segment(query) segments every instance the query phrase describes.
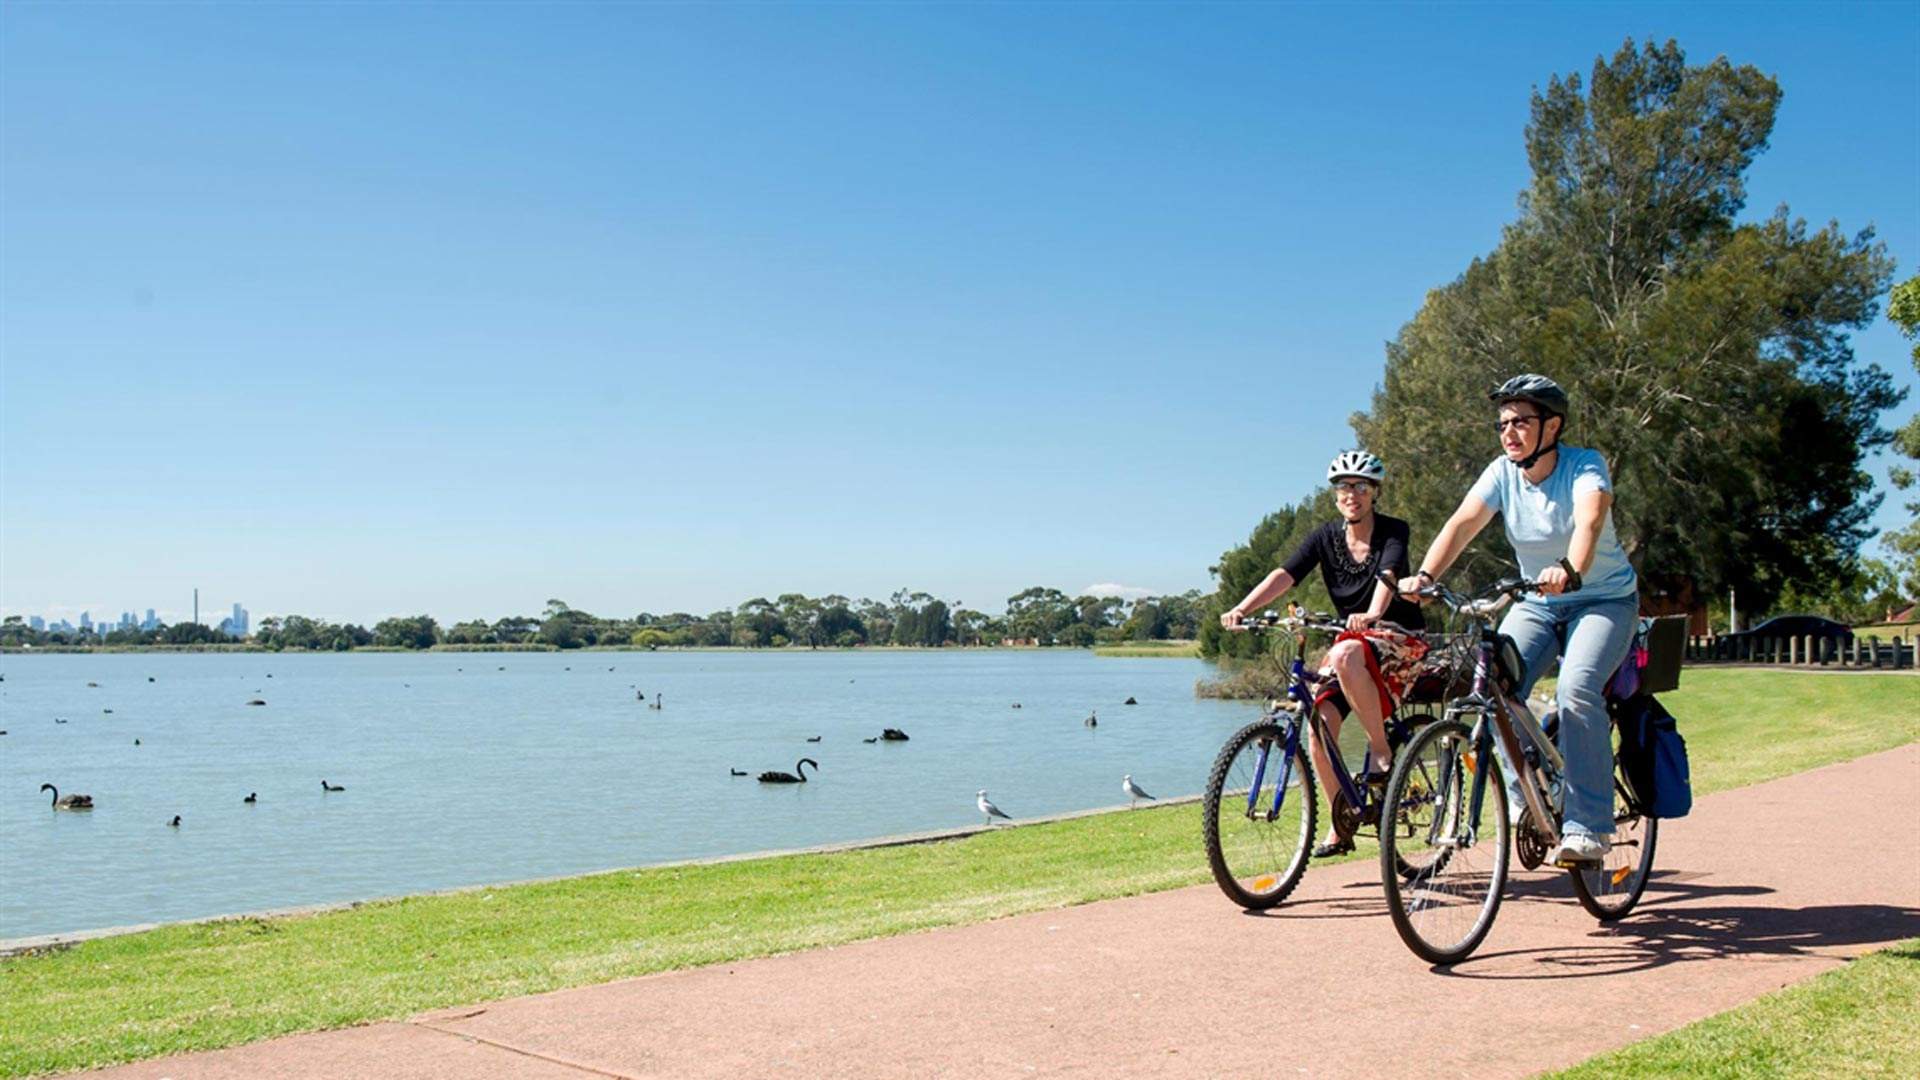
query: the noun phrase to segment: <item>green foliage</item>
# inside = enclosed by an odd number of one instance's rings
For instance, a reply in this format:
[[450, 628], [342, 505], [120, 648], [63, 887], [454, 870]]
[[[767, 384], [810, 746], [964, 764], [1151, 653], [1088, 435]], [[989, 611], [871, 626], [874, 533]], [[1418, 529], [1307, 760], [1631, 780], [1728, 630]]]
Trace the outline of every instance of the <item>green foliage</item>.
[[428, 649], [437, 644], [440, 638], [438, 625], [432, 617], [427, 615], [390, 618], [377, 623], [373, 632], [373, 644], [381, 646], [414, 649]]
[[[1791, 581], [1808, 587], [1846, 573], [1877, 505], [1862, 456], [1888, 439], [1877, 417], [1901, 398], [1884, 371], [1855, 362], [1845, 330], [1869, 325], [1893, 263], [1868, 229], [1849, 237], [1835, 224], [1815, 231], [1782, 209], [1759, 223], [1735, 224], [1745, 197], [1743, 173], [1767, 142], [1781, 91], [1762, 73], [1721, 60], [1690, 68], [1676, 44], [1636, 50], [1630, 42], [1610, 59], [1596, 61], [1589, 81], [1555, 78], [1534, 97], [1526, 141], [1534, 181], [1496, 249], [1436, 291], [1390, 345], [1384, 383], [1353, 423], [1364, 445], [1388, 458], [1419, 548], [1430, 538], [1497, 450], [1485, 391], [1517, 372], [1539, 371], [1567, 386], [1573, 402], [1566, 440], [1606, 454], [1616, 484], [1615, 526], [1649, 593], [1685, 601], [1732, 586], [1762, 609]], [[1470, 581], [1501, 573], [1508, 550], [1497, 528], [1461, 563]]]
[[[1257, 524], [1248, 541], [1224, 553], [1211, 571], [1219, 584], [1214, 594], [1204, 601], [1197, 612], [1198, 634], [1202, 656], [1248, 658], [1264, 653], [1273, 644], [1253, 635], [1223, 631], [1217, 616], [1238, 602], [1289, 556], [1317, 526], [1338, 517], [1330, 489], [1321, 488], [1296, 505], [1284, 505]], [[1307, 581], [1296, 583], [1283, 602], [1299, 602], [1314, 610], [1329, 610], [1332, 604], [1318, 575], [1310, 575]], [[1380, 511], [1398, 514], [1384, 503], [1389, 490], [1383, 490]]]
[[[1920, 499], [1909, 499], [1904, 507], [1911, 519], [1900, 529], [1889, 531], [1881, 540], [1895, 560], [1894, 573], [1905, 596], [1910, 599], [1920, 598]], [[1920, 371], [1920, 274], [1895, 286], [1890, 295], [1888, 315], [1906, 338], [1915, 342], [1911, 356], [1916, 371]], [[1910, 459], [1920, 458], [1920, 415], [1915, 415], [1894, 435], [1893, 442], [1898, 452]], [[1889, 468], [1890, 478], [1896, 489], [1907, 491], [1914, 488], [1915, 476], [1910, 468], [1897, 464]]]

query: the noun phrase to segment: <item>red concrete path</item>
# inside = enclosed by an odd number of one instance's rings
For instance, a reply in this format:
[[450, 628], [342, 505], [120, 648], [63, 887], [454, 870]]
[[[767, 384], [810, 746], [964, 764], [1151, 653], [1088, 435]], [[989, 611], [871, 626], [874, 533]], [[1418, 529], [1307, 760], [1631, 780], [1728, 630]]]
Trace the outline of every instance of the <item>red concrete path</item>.
[[181, 1078], [429, 1077], [974, 1076], [1407, 1075], [1414, 1054], [1427, 1075], [1522, 1076], [1569, 1064], [1728, 1008], [1920, 931], [1920, 744], [1699, 800], [1693, 814], [1662, 829], [1657, 875], [1639, 912], [1614, 928], [1601, 928], [1578, 907], [1562, 874], [1518, 874], [1482, 952], [1446, 974], [1429, 969], [1404, 949], [1386, 919], [1372, 862], [1312, 869], [1293, 901], [1266, 915], [1245, 915], [1208, 886], [426, 1014], [405, 1023], [380, 1024], [126, 1066], [98, 1076]]

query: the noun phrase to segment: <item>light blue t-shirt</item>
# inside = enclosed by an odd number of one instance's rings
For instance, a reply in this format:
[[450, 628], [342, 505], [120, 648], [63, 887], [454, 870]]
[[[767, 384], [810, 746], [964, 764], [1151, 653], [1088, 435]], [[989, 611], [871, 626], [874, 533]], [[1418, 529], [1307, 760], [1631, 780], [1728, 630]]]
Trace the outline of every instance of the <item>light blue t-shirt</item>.
[[[1611, 492], [1610, 478], [1603, 456], [1591, 449], [1561, 445], [1554, 471], [1538, 486], [1528, 481], [1519, 466], [1504, 456], [1490, 463], [1469, 492], [1502, 516], [1506, 534], [1517, 555], [1523, 576], [1532, 581], [1567, 555], [1574, 526], [1574, 498], [1588, 491]], [[1637, 575], [1617, 539], [1609, 510], [1604, 518], [1591, 565], [1578, 592], [1527, 599], [1561, 603], [1632, 596], [1637, 593]]]

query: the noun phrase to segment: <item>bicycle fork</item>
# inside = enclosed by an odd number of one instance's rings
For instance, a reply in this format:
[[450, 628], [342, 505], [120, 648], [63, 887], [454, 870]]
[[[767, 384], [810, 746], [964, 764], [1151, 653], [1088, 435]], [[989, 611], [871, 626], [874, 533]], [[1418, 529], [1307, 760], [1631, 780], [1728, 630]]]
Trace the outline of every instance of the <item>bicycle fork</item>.
[[[1289, 784], [1298, 746], [1301, 726], [1297, 720], [1287, 728], [1270, 808], [1265, 815], [1268, 822], [1276, 820], [1282, 807], [1285, 792]], [[1254, 777], [1248, 792], [1246, 814], [1248, 820], [1253, 820], [1259, 812], [1259, 804], [1263, 781], [1275, 743], [1270, 739], [1261, 743], [1256, 759]]]

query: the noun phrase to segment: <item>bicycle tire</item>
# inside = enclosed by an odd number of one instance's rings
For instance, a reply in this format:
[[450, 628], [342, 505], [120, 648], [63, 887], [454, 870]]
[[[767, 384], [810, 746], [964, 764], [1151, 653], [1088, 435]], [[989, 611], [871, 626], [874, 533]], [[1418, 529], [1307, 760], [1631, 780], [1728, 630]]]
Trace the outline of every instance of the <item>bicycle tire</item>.
[[[1402, 752], [1386, 790], [1387, 806], [1410, 807], [1422, 784], [1428, 788], [1420, 803], [1432, 808], [1423, 825], [1416, 814], [1407, 838], [1398, 829], [1384, 830], [1381, 839], [1381, 876], [1390, 916], [1398, 934], [1411, 951], [1433, 965], [1451, 965], [1468, 957], [1490, 932], [1504, 893], [1511, 847], [1505, 794], [1496, 754], [1477, 754], [1467, 744], [1472, 728], [1460, 719], [1449, 719], [1425, 727]], [[1474, 770], [1485, 770], [1486, 794], [1480, 817], [1491, 833], [1465, 842]], [[1399, 872], [1403, 863], [1423, 868], [1410, 877]]]
[[[1266, 816], [1248, 809], [1248, 794], [1255, 806], [1269, 802], [1265, 797], [1251, 792], [1254, 767], [1252, 759], [1242, 760], [1243, 751], [1256, 750], [1258, 741], [1267, 739], [1269, 749], [1285, 746], [1286, 732], [1279, 723], [1264, 718], [1237, 731], [1222, 748], [1210, 772], [1202, 803], [1203, 838], [1208, 859], [1215, 881], [1228, 898], [1248, 910], [1266, 910], [1279, 904], [1297, 887], [1309, 861], [1317, 820], [1317, 791], [1303, 737], [1297, 744], [1291, 779], [1298, 781], [1297, 791], [1285, 798], [1279, 817], [1271, 821], [1259, 820]], [[1262, 792], [1274, 782], [1270, 769], [1260, 776]], [[1223, 821], [1236, 825], [1223, 836]], [[1297, 833], [1289, 839], [1288, 830], [1297, 828]]]
[[1584, 908], [1602, 923], [1614, 922], [1631, 913], [1643, 895], [1651, 874], [1657, 843], [1659, 820], [1636, 806], [1630, 797], [1616, 757], [1616, 775], [1614, 779], [1615, 829], [1612, 846], [1602, 866], [1598, 869], [1568, 868], [1575, 894]]

